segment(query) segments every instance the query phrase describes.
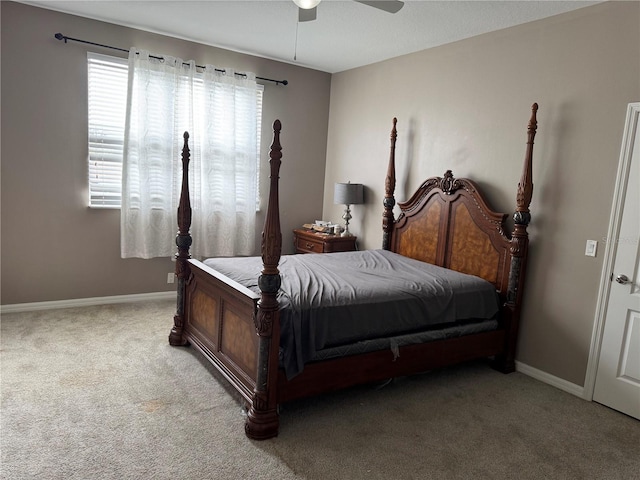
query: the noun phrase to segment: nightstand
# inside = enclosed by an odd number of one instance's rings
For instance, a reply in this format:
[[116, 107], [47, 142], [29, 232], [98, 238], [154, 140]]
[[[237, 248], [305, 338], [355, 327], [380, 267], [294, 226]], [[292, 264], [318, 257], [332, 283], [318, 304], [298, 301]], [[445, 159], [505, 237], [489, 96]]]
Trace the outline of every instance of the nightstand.
[[339, 235], [333, 235], [317, 233], [312, 231], [300, 229], [293, 229], [294, 239], [295, 253], [325, 253], [351, 251], [356, 251], [356, 236], [351, 236], [343, 237]]

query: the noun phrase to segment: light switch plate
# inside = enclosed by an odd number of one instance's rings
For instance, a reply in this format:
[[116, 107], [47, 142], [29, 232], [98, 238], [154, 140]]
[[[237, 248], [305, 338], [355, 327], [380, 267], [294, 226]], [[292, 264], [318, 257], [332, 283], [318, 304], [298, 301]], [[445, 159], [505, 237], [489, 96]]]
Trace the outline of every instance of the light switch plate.
[[597, 247], [597, 243], [599, 243], [595, 240], [587, 240], [586, 243], [585, 255], [588, 256], [595, 257], [596, 255]]

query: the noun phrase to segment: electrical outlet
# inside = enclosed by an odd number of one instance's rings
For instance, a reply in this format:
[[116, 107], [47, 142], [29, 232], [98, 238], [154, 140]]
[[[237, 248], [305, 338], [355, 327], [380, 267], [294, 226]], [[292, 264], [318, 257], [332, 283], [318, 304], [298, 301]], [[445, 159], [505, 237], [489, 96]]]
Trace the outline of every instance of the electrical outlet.
[[588, 256], [595, 257], [596, 255], [597, 247], [597, 243], [599, 243], [595, 240], [587, 240], [586, 244], [585, 255]]
[[167, 274], [167, 283], [169, 284], [173, 284], [174, 282], [175, 277], [175, 273], [171, 272]]

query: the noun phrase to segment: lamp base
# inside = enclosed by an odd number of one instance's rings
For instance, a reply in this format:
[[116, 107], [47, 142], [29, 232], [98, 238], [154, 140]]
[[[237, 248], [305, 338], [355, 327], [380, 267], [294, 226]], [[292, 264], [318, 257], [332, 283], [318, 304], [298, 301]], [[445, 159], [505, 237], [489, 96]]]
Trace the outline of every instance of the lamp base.
[[344, 230], [341, 235], [341, 236], [345, 237], [352, 236], [352, 235], [349, 231], [349, 222], [352, 217], [350, 211], [350, 205], [347, 204], [346, 207], [345, 211], [342, 217], [345, 221], [345, 225]]

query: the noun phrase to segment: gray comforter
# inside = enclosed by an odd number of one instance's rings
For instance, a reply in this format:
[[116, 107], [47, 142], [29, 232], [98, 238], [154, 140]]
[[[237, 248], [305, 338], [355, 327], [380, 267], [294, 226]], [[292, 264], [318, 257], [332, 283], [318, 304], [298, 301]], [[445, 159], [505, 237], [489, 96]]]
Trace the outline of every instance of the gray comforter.
[[[494, 286], [482, 279], [415, 260], [384, 250], [369, 250], [328, 254], [286, 255], [282, 257], [279, 267], [282, 279], [279, 301], [281, 306], [281, 355], [286, 374], [290, 378], [301, 372], [305, 363], [315, 358], [320, 351], [361, 341], [408, 334], [455, 325], [465, 321], [494, 318], [498, 310], [498, 301]], [[259, 293], [257, 282], [262, 266], [261, 257], [207, 259], [204, 263], [241, 284]]]

